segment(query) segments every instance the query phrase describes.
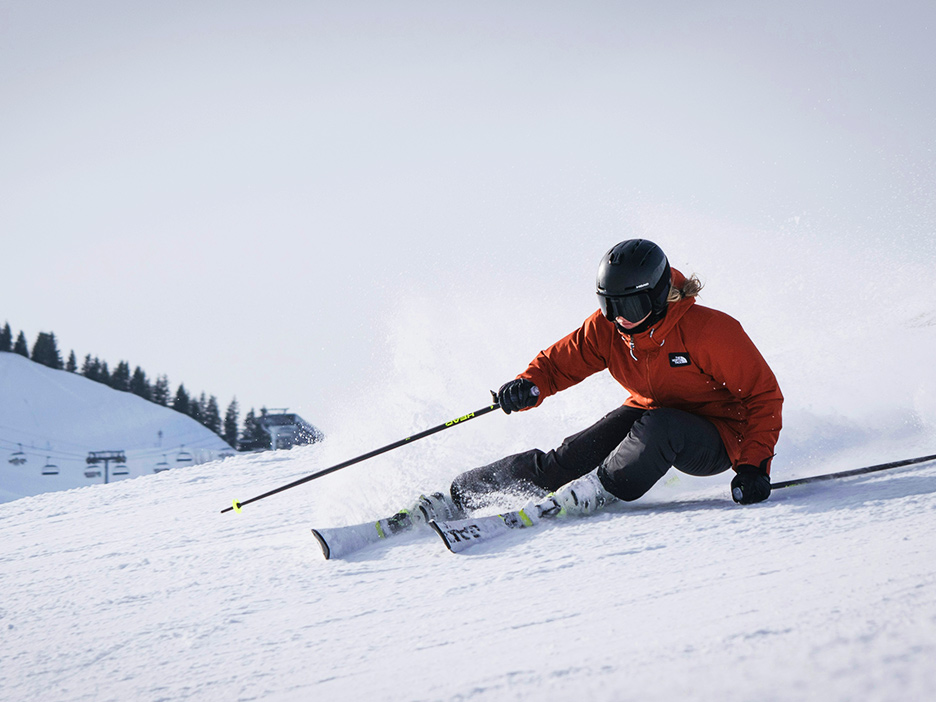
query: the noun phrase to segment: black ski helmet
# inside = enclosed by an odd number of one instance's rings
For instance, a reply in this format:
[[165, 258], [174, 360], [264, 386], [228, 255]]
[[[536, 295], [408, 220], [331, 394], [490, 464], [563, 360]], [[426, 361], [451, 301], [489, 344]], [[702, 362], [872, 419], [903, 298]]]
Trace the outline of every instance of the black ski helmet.
[[650, 315], [642, 325], [625, 331], [630, 334], [643, 332], [664, 317], [666, 313], [671, 276], [670, 266], [661, 248], [651, 241], [643, 239], [633, 239], [619, 243], [607, 252], [600, 262], [597, 277], [597, 293], [601, 310], [605, 317], [613, 322], [619, 316], [631, 322], [636, 322]]

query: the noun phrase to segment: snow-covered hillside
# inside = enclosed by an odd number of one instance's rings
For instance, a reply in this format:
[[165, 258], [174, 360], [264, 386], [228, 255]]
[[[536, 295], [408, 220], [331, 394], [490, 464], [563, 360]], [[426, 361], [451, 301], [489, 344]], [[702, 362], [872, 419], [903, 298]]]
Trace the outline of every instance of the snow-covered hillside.
[[[575, 319], [576, 300], [565, 304], [561, 320], [522, 320], [509, 346], [475, 349], [467, 340], [487, 338], [486, 310], [512, 319], [513, 305], [475, 298], [444, 336], [434, 331], [446, 317], [443, 301], [403, 294], [371, 378], [355, 375], [324, 443], [289, 451], [242, 456], [118, 482], [38, 495], [0, 505], [0, 687], [3, 699], [90, 700], [264, 699], [419, 700], [589, 699], [602, 700], [929, 700], [936, 695], [936, 539], [936, 464], [777, 491], [765, 504], [739, 508], [729, 500], [727, 475], [703, 480], [671, 475], [635, 504], [619, 505], [593, 517], [506, 537], [461, 557], [450, 554], [433, 534], [417, 535], [337, 561], [325, 561], [309, 530], [388, 516], [422, 492], [442, 488], [457, 472], [531, 446], [548, 448], [622, 401], [622, 389], [602, 373], [530, 412], [508, 417], [499, 411], [244, 508], [243, 514], [221, 513], [234, 499], [243, 500], [485, 405], [485, 388], [506, 378]], [[702, 301], [738, 315], [778, 375], [787, 400], [774, 469], [776, 481], [936, 452], [936, 370], [928, 360], [936, 340], [932, 303], [927, 296], [863, 298], [860, 314], [808, 306], [815, 293], [788, 288], [774, 298], [746, 300], [743, 281], [715, 278]], [[40, 372], [56, 418], [67, 404], [70, 436], [109, 439], [98, 405], [70, 398], [83, 379], [0, 354], [18, 370], [2, 377], [9, 388]], [[866, 315], [874, 313], [874, 333], [900, 343], [869, 345]], [[153, 442], [158, 425], [141, 423], [141, 440]], [[193, 444], [177, 436], [163, 445]]]
[[[85, 462], [90, 451], [123, 451], [126, 457], [126, 475], [108, 476], [113, 480], [123, 480], [152, 473], [156, 470], [204, 462], [232, 452], [231, 448], [215, 434], [191, 418], [126, 392], [120, 392], [76, 374], [51, 369], [13, 353], [0, 352], [0, 502], [48, 491], [69, 489], [103, 481], [104, 465], [90, 466]], [[86, 471], [101, 471], [99, 476], [86, 477]], [[108, 472], [113, 472], [115, 464], [110, 462]]]
[[[450, 554], [433, 534], [422, 534], [339, 561], [325, 561], [309, 530], [388, 516], [422, 492], [442, 488], [460, 471], [531, 446], [548, 448], [622, 401], [622, 389], [603, 373], [519, 416], [496, 412], [244, 508], [242, 514], [220, 512], [230, 505], [485, 405], [486, 388], [522, 369], [524, 362], [591, 311], [568, 288], [557, 296], [557, 320], [517, 318], [514, 305], [480, 296], [459, 309], [458, 324], [438, 335], [447, 301], [401, 293], [375, 368], [352, 377], [325, 443], [284, 452], [244, 455], [119, 482], [37, 495], [0, 505], [0, 688], [3, 699], [88, 700], [264, 699], [415, 700], [593, 699], [598, 700], [927, 700], [936, 697], [936, 534], [936, 465], [929, 464], [856, 478], [777, 491], [767, 503], [741, 508], [730, 501], [727, 475], [702, 480], [670, 475], [642, 499], [589, 518], [509, 536], [461, 557]], [[936, 368], [929, 361], [936, 338], [932, 301], [927, 296], [857, 295], [861, 314], [826, 305], [810, 308], [816, 293], [793, 279], [773, 297], [747, 299], [741, 274], [729, 280], [714, 274], [702, 301], [739, 317], [774, 368], [786, 396], [784, 427], [773, 468], [776, 481], [936, 452]], [[69, 398], [85, 380], [0, 353], [18, 371], [2, 377], [9, 388], [40, 372], [56, 417], [68, 403], [72, 440], [107, 428], [95, 403]], [[506, 346], [468, 343], [488, 338], [489, 316], [518, 322]], [[158, 425], [141, 422], [141, 440], [153, 442]], [[871, 331], [889, 344], [869, 344]], [[904, 265], [923, 276], [924, 263]], [[163, 445], [193, 444], [177, 436]], [[115, 447], [94, 443], [78, 452]], [[848, 270], [868, 271], [858, 260]]]
[[[638, 503], [617, 506], [599, 515], [503, 537], [466, 555], [451, 555], [434, 534], [425, 533], [339, 561], [324, 561], [308, 527], [376, 513], [374, 503], [350, 488], [389, 466], [355, 467], [232, 513], [219, 514], [234, 496], [241, 499], [324, 466], [319, 447], [245, 456], [108, 485], [47, 494], [0, 505], [0, 688], [3, 698], [101, 702], [111, 700], [715, 700], [928, 700], [936, 694], [936, 538], [936, 467], [933, 463], [835, 482], [788, 488], [758, 507], [736, 507], [719, 480], [662, 483]], [[508, 423], [500, 413], [476, 422]], [[427, 454], [413, 445], [407, 459]]]

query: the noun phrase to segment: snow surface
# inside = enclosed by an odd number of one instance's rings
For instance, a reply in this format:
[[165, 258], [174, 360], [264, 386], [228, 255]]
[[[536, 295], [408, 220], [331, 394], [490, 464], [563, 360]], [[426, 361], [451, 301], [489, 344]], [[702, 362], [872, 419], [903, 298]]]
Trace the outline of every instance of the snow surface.
[[[49, 491], [69, 489], [104, 480], [104, 465], [97, 465], [102, 477], [86, 478], [88, 452], [94, 451], [123, 451], [127, 459], [125, 476], [109, 476], [112, 481], [124, 480], [151, 473], [156, 469], [186, 465], [180, 458], [191, 463], [202, 463], [232, 452], [231, 448], [215, 434], [191, 418], [126, 392], [121, 392], [73, 373], [51, 369], [14, 353], [0, 352], [0, 502]], [[9, 464], [8, 459], [14, 453], [24, 453], [28, 462], [18, 466]], [[45, 466], [55, 466], [56, 475], [42, 475]], [[108, 473], [115, 469], [111, 462]]]
[[[722, 483], [681, 477], [659, 485], [643, 500], [585, 518], [509, 535], [462, 555], [451, 555], [433, 533], [423, 533], [359, 553], [345, 561], [324, 561], [308, 528], [357, 520], [382, 508], [364, 492], [351, 499], [347, 488], [378, 468], [359, 465], [228, 514], [220, 513], [233, 496], [242, 499], [327, 465], [325, 445], [234, 458], [112, 484], [39, 495], [0, 505], [0, 689], [5, 700], [343, 699], [410, 700], [594, 699], [599, 700], [925, 700], [936, 695], [936, 536], [936, 463], [779, 491], [765, 504], [744, 508], [732, 504]], [[406, 449], [422, 459], [439, 436]], [[497, 412], [475, 423], [511, 421]], [[393, 461], [376, 459], [382, 470], [400, 471]]]
[[[319, 502], [301, 488], [222, 516], [225, 499], [290, 479], [318, 464], [315, 447], [246, 456], [109, 485], [40, 495], [0, 506], [0, 628], [0, 691], [10, 700], [346, 699], [851, 700], [925, 700], [936, 695], [936, 536], [936, 463], [869, 476], [777, 491], [766, 505], [735, 507], [721, 486], [662, 484], [641, 503], [616, 507], [596, 516], [503, 537], [464, 555], [451, 555], [434, 534], [425, 533], [339, 561], [324, 561], [307, 527], [322, 520]], [[322, 478], [317, 498], [334, 499], [337, 477]]]
[[[513, 535], [456, 557], [432, 534], [415, 535], [342, 561], [324, 561], [309, 528], [355, 523], [390, 515], [421, 492], [443, 488], [458, 472], [531, 446], [549, 448], [622, 402], [621, 388], [601, 373], [527, 414], [493, 413], [243, 508], [243, 514], [219, 513], [235, 499], [243, 500], [486, 405], [486, 392], [591, 313], [594, 297], [577, 282], [548, 290], [557, 300], [550, 318], [528, 318], [515, 312], [542, 304], [542, 292], [508, 301], [484, 291], [458, 303], [396, 289], [397, 310], [374, 335], [375, 364], [349, 377], [343, 410], [328, 417], [326, 442], [285, 452], [245, 455], [119, 482], [48, 493], [0, 504], [0, 698], [15, 700], [341, 699], [412, 700], [594, 699], [599, 700], [927, 700], [936, 698], [936, 464], [777, 491], [766, 504], [739, 508], [728, 498], [728, 476], [704, 479], [671, 474], [640, 501], [588, 518]], [[822, 280], [829, 259], [841, 265], [836, 291], [852, 279], [872, 281], [880, 265], [910, 280], [926, 280], [932, 264], [830, 246], [813, 260], [778, 254], [775, 267], [727, 271], [714, 256], [697, 265], [708, 274], [702, 302], [739, 317], [775, 371], [785, 394], [784, 425], [773, 468], [776, 481], [936, 452], [936, 306], [928, 289], [907, 297], [899, 287], [851, 288], [847, 309], [821, 298], [807, 281]], [[714, 250], [730, 246], [736, 263], [757, 260], [759, 243], [714, 230], [704, 231]], [[59, 423], [97, 431], [94, 412], [79, 403]], [[12, 359], [22, 367], [4, 382], [26, 382], [22, 373], [50, 373], [63, 384], [84, 380]], [[765, 278], [774, 295], [748, 295]], [[509, 343], [483, 343], [495, 328]]]
[[[487, 405], [486, 390], [515, 375], [542, 348], [574, 328], [594, 309], [593, 264], [574, 263], [547, 290], [517, 290], [508, 300], [494, 281], [462, 299], [443, 298], [400, 283], [392, 291], [395, 311], [375, 321], [372, 366], [326, 369], [347, 379], [341, 404], [321, 422], [327, 441], [292, 451], [240, 456], [115, 483], [48, 493], [0, 504], [0, 698], [16, 700], [340, 699], [411, 700], [595, 699], [600, 700], [936, 700], [936, 464], [778, 491], [766, 504], [740, 508], [729, 501], [728, 476], [702, 479], [670, 475], [641, 500], [589, 518], [508, 537], [457, 557], [430, 533], [338, 561], [324, 561], [309, 530], [389, 516], [421, 492], [444, 488], [458, 472], [532, 446], [548, 449], [622, 402], [622, 390], [605, 372], [527, 412], [507, 417], [498, 411], [231, 513], [224, 507]], [[655, 227], [706, 240], [685, 264], [673, 245], [675, 265], [704, 276], [703, 303], [738, 317], [776, 373], [786, 398], [783, 429], [772, 471], [777, 481], [936, 452], [936, 298], [926, 285], [912, 293], [882, 280], [927, 281], [932, 273], [932, 255], [860, 249], [793, 230], [764, 267], [765, 241], [720, 225], [660, 211]], [[103, 433], [98, 407], [76, 402], [49, 425]], [[39, 373], [65, 385], [86, 380], [11, 359], [22, 367], [2, 377], [6, 388]], [[139, 400], [108, 389], [108, 398]], [[527, 314], [548, 304], [550, 315]], [[155, 424], [141, 438], [154, 442]]]

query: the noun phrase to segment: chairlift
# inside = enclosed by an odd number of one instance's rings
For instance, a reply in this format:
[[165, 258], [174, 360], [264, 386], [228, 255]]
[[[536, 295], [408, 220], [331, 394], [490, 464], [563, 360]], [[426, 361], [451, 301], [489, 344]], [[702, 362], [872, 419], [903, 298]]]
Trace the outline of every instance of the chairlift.
[[128, 475], [128, 469], [126, 463], [117, 463], [110, 475], [117, 476], [121, 476]]
[[46, 465], [42, 469], [41, 474], [45, 476], [51, 476], [60, 474], [57, 465], [51, 463], [50, 458], [51, 457], [47, 457]]
[[84, 471], [85, 477], [90, 479], [93, 478], [99, 478], [102, 474], [100, 470], [94, 470], [90, 469]]
[[19, 448], [16, 452], [12, 453], [9, 458], [9, 463], [15, 466], [20, 466], [26, 463], [27, 459], [26, 454], [22, 450], [22, 444], [18, 444]]
[[184, 445], [182, 445], [179, 452], [176, 457], [176, 463], [180, 465], [187, 465], [192, 463], [193, 459], [192, 454], [184, 449]]
[[166, 454], [163, 454], [163, 459], [154, 466], [153, 471], [155, 473], [159, 473], [164, 471], [169, 470], [170, 466], [166, 458]]

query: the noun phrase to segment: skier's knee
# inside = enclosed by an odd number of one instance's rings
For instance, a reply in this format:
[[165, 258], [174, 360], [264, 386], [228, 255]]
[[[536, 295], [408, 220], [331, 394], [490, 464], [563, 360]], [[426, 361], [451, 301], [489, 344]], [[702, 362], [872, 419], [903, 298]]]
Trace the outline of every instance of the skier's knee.
[[645, 435], [661, 439], [665, 438], [668, 439], [675, 434], [673, 428], [678, 426], [684, 414], [679, 410], [668, 408], [659, 408], [645, 412], [639, 421]]
[[633, 476], [628, 477], [625, 471], [608, 471], [604, 465], [598, 468], [597, 474], [601, 483], [606, 490], [620, 500], [630, 502], [642, 497], [652, 486], [654, 482], [635, 480]]

